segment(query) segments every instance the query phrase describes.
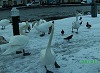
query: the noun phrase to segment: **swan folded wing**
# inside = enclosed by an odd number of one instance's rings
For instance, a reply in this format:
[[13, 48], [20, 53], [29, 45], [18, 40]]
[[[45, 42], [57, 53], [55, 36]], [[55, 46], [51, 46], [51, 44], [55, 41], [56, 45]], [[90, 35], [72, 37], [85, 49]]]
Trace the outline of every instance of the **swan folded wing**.
[[26, 25], [26, 23], [25, 22], [21, 22], [20, 24], [19, 22], [19, 27], [22, 27]]
[[43, 23], [36, 28], [35, 26], [35, 28], [42, 32], [46, 32], [50, 29], [48, 28], [54, 24], [50, 22], [46, 22], [44, 23]]
[[9, 42], [9, 45], [23, 45], [28, 43], [29, 39], [27, 36], [22, 35], [18, 35], [16, 36], [12, 36]]
[[80, 27], [80, 23], [78, 22], [73, 22], [72, 25], [73, 30], [74, 29], [78, 29]]
[[0, 25], [2, 26], [6, 26], [6, 25], [10, 24], [10, 20], [4, 19], [0, 21]]
[[17, 46], [13, 45], [15, 46], [9, 46], [8, 49], [1, 55], [6, 55], [14, 53], [19, 49], [22, 49], [23, 47], [24, 46], [19, 46], [15, 45]]

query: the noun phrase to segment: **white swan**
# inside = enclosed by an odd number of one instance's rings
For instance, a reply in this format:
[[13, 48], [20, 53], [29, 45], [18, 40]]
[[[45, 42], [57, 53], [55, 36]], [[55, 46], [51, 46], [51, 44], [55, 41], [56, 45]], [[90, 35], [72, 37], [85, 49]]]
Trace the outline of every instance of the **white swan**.
[[73, 29], [77, 29], [77, 32], [75, 33], [78, 33], [78, 30], [80, 26], [80, 22], [78, 20], [78, 16], [81, 14], [76, 14], [76, 21], [72, 23], [72, 31], [73, 33]]
[[38, 25], [37, 26], [41, 24], [46, 22], [46, 20], [41, 19], [38, 21], [34, 21], [32, 24], [32, 29], [34, 25]]
[[1, 30], [2, 29], [5, 29], [5, 25], [6, 26], [10, 24], [10, 20], [6, 19], [2, 19], [1, 21], [0, 19], [0, 26], [2, 26]]
[[27, 29], [30, 33], [31, 28], [27, 20], [26, 22], [25, 22], [19, 23], [19, 27], [20, 25], [19, 30], [21, 35], [22, 35], [26, 34], [23, 32], [25, 29], [25, 33]]
[[54, 24], [52, 24], [52, 29], [49, 41], [46, 49], [41, 50], [41, 55], [40, 56], [42, 64], [45, 66], [47, 72], [45, 72], [47, 73], [50, 72], [48, 73], [53, 73], [51, 71], [47, 70], [46, 65], [56, 64], [55, 65], [56, 68], [60, 68], [61, 67], [57, 64], [56, 60], [56, 56], [53, 50], [51, 49], [50, 48], [53, 36], [54, 30]]
[[17, 36], [12, 36], [10, 39], [9, 43], [6, 45], [8, 45], [8, 49], [1, 55], [7, 55], [15, 52], [19, 49], [23, 49], [28, 43], [29, 39], [27, 36], [23, 35], [15, 35]]
[[40, 19], [39, 22], [39, 24], [45, 23], [47, 21], [43, 19]]
[[49, 27], [51, 27], [53, 23], [51, 22], [46, 22], [44, 23], [43, 23], [40, 25], [35, 24], [34, 27], [38, 32], [43, 33], [48, 32], [49, 31]]

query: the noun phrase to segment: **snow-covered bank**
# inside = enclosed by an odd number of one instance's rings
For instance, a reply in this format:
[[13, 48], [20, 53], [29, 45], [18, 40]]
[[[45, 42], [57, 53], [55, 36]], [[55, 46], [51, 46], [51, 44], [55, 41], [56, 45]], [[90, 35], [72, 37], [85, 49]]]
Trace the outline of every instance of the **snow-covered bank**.
[[[82, 16], [83, 20], [83, 24], [81, 25], [79, 29], [79, 34], [73, 33], [71, 31], [72, 22], [75, 21], [75, 17], [72, 17], [59, 20], [55, 20], [55, 25], [54, 36], [52, 41], [52, 45], [51, 47], [55, 52], [57, 56], [57, 61], [61, 68], [57, 69], [53, 67], [55, 66], [48, 66], [48, 69], [54, 72], [55, 73], [100, 73], [100, 56], [99, 58], [100, 52], [100, 44], [99, 46], [100, 40], [100, 15], [97, 16], [99, 17], [93, 18], [89, 15], [85, 16]], [[43, 37], [40, 37], [38, 33], [38, 31], [33, 28], [30, 32], [31, 33], [27, 33], [27, 37], [28, 35], [30, 39], [28, 44], [25, 49], [27, 52], [31, 52], [31, 55], [29, 56], [22, 56], [22, 54], [18, 55], [14, 54], [12, 55], [4, 56], [0, 55], [0, 73], [45, 73], [45, 69], [40, 62], [40, 53], [41, 49], [43, 49], [47, 47], [48, 39], [49, 39], [49, 35], [46, 33], [47, 34]], [[9, 37], [12, 36], [12, 28], [10, 24], [9, 26], [7, 26], [5, 30], [0, 30], [0, 35], [3, 36], [9, 41]], [[65, 40], [63, 40], [63, 38], [73, 34], [73, 36], [71, 40], [69, 42]], [[86, 23], [87, 21], [93, 26], [89, 29], [86, 28]], [[60, 32], [61, 32], [62, 28], [65, 32], [65, 33], [63, 37]], [[3, 50], [1, 48], [0, 54], [4, 53], [3, 52]]]

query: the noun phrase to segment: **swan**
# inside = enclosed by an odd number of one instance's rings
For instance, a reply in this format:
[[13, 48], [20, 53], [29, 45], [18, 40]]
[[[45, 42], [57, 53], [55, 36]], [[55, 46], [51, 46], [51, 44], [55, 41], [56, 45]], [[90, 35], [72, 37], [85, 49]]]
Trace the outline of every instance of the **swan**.
[[32, 24], [32, 29], [34, 25], [38, 25], [37, 26], [41, 24], [46, 22], [46, 20], [41, 19], [38, 21], [34, 21]]
[[42, 19], [39, 20], [39, 25], [46, 22], [46, 20]]
[[2, 26], [1, 30], [2, 28], [2, 30], [6, 28], [4, 27], [10, 24], [10, 20], [6, 19], [2, 19], [1, 21], [0, 19], [0, 26]]
[[60, 68], [61, 67], [57, 64], [56, 60], [56, 56], [53, 50], [51, 49], [50, 48], [53, 36], [54, 30], [54, 22], [52, 25], [52, 29], [49, 40], [48, 44], [46, 49], [41, 50], [40, 58], [41, 62], [45, 67], [46, 69], [46, 73], [53, 73], [53, 72], [48, 70], [46, 66], [46, 65], [50, 65], [54, 64], [56, 68]]
[[78, 20], [78, 16], [81, 14], [76, 14], [76, 21], [72, 23], [72, 31], [73, 33], [73, 29], [77, 29], [77, 32], [75, 33], [78, 33], [78, 30], [80, 26], [80, 22]]
[[34, 27], [37, 31], [41, 33], [45, 33], [45, 32], [49, 31], [49, 27], [51, 27], [53, 23], [51, 22], [47, 22], [43, 23], [41, 25], [37, 25], [37, 22], [34, 26]]
[[20, 23], [19, 22], [20, 27], [19, 28], [20, 34], [22, 35], [26, 34], [23, 32], [24, 29], [27, 34], [26, 30], [28, 30], [30, 33], [31, 28], [28, 22], [28, 21]]
[[12, 36], [10, 39], [9, 43], [6, 45], [8, 45], [8, 49], [1, 55], [6, 55], [11, 54], [17, 51], [18, 49], [22, 49], [27, 45], [29, 41], [29, 37], [24, 35], [15, 35], [17, 36]]

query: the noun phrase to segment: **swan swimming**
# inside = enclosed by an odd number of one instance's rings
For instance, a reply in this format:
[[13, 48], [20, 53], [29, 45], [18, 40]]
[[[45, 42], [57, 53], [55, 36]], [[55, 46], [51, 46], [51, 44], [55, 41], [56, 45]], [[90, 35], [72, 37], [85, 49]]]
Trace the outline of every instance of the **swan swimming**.
[[1, 21], [0, 19], [0, 26], [2, 26], [1, 30], [2, 28], [2, 30], [6, 28], [4, 27], [10, 24], [10, 20], [6, 19], [2, 19]]
[[41, 53], [40, 58], [42, 63], [45, 67], [46, 69], [46, 73], [54, 73], [51, 71], [47, 70], [46, 64], [47, 65], [55, 65], [56, 68], [60, 68], [61, 67], [57, 64], [56, 60], [56, 56], [53, 50], [51, 49], [50, 48], [53, 36], [54, 30], [54, 21], [52, 25], [52, 30], [50, 36], [48, 44], [46, 49], [41, 50]]
[[29, 37], [24, 35], [15, 35], [17, 36], [12, 36], [10, 39], [9, 43], [6, 45], [8, 45], [8, 49], [1, 55], [6, 55], [11, 54], [15, 52], [20, 49], [22, 49], [27, 45], [29, 41]]

